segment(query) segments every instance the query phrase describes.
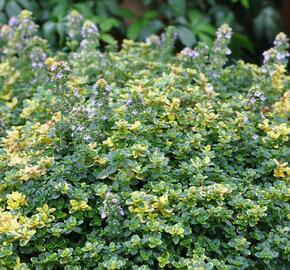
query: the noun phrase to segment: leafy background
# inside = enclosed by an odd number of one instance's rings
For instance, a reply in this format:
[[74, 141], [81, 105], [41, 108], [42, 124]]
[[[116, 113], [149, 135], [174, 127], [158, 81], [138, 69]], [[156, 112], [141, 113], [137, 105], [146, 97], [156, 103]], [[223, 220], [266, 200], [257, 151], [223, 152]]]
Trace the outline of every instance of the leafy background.
[[282, 18], [279, 12], [283, 1], [257, 0], [198, 0], [194, 1], [178, 0], [125, 0], [121, 1], [115, 0], [86, 0], [82, 1], [64, 0], [60, 1], [56, 0], [39, 1], [27, 0], [0, 0], [0, 21], [6, 23], [9, 17], [17, 15], [21, 9], [27, 9], [33, 11], [37, 23], [41, 25], [41, 32], [54, 48], [64, 47], [65, 43], [65, 16], [73, 9], [78, 10], [85, 18], [93, 21], [99, 25], [102, 34], [101, 39], [103, 44], [111, 44], [126, 38], [137, 40], [143, 40], [150, 35], [161, 33], [167, 25], [175, 25], [178, 35], [177, 49], [187, 46], [192, 47], [200, 40], [211, 44], [214, 38], [215, 28], [226, 22], [232, 26], [235, 32], [232, 44], [232, 49], [235, 57], [242, 57], [246, 60], [259, 62], [258, 55], [270, 46], [271, 42], [279, 31], [285, 31]]

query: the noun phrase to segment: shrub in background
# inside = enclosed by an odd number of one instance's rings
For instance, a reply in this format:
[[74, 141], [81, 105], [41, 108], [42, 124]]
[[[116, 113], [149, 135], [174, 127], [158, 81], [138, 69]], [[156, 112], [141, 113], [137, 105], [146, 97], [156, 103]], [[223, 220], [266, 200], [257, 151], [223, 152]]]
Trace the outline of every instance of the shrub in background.
[[114, 44], [116, 39], [120, 41], [125, 37], [136, 40], [143, 40], [152, 34], [158, 34], [168, 25], [175, 25], [178, 35], [179, 45], [191, 47], [200, 40], [211, 46], [214, 40], [215, 28], [224, 23], [230, 24], [235, 30], [231, 46], [236, 57], [242, 56], [246, 59], [254, 59], [259, 62], [258, 57], [262, 51], [269, 47], [276, 34], [283, 28], [279, 10], [282, 1], [264, 0], [230, 0], [226, 1], [216, 0], [198, 1], [174, 0], [160, 0], [156, 1], [148, 0], [103, 0], [93, 1], [65, 0], [61, 1], [53, 0], [46, 1], [24, 0], [0, 0], [0, 21], [5, 22], [9, 18], [18, 14], [23, 7], [34, 12], [42, 34], [54, 47], [63, 47], [66, 43], [65, 27], [66, 23], [65, 17], [71, 10], [76, 9], [86, 18], [98, 24], [101, 30], [100, 41], [104, 44]]
[[151, 36], [145, 43], [124, 40], [120, 52], [111, 47], [104, 52], [99, 51], [99, 29], [90, 21], [81, 22], [79, 13], [74, 12], [69, 16], [68, 52], [52, 52], [47, 46], [47, 42], [36, 35], [37, 27], [32, 20], [30, 11], [24, 11], [9, 24], [1, 26], [0, 98], [1, 132], [0, 165], [0, 269], [208, 269], [286, 269], [289, 264], [289, 168], [287, 162], [289, 155], [289, 91], [290, 81], [285, 69], [289, 46], [287, 38], [282, 32], [276, 37], [273, 48], [265, 52], [263, 65], [259, 66], [238, 61], [230, 66], [227, 62], [232, 31], [228, 25], [220, 26], [212, 48], [200, 42], [194, 49], [186, 48], [176, 55], [172, 53], [174, 42], [174, 30], [171, 26], [162, 36]]

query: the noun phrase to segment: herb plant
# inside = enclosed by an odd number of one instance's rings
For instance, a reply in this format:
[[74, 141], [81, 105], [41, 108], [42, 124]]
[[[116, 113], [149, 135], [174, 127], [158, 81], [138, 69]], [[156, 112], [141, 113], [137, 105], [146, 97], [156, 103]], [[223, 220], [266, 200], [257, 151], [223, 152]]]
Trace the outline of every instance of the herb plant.
[[175, 29], [170, 26], [162, 36], [151, 36], [145, 42], [123, 41], [121, 51], [110, 45], [104, 52], [99, 49], [99, 29], [93, 22], [81, 20], [78, 12], [73, 12], [68, 19], [68, 35], [66, 51], [50, 51], [46, 41], [37, 35], [37, 27], [28, 11], [23, 11], [8, 25], [2, 25], [0, 32], [0, 134], [1, 138], [0, 157], [0, 269], [64, 269], [68, 270], [87, 269], [131, 269], [135, 270], [158, 269], [232, 270], [237, 269], [288, 269], [290, 245], [289, 236], [289, 146], [290, 78], [286, 72], [289, 44], [285, 34], [279, 33], [274, 42], [274, 47], [264, 53], [264, 63], [260, 66], [239, 61], [228, 61], [231, 52], [229, 46], [233, 32], [228, 25], [222, 25], [217, 31], [215, 41], [211, 47], [199, 42], [194, 49], [186, 48], [174, 55]]

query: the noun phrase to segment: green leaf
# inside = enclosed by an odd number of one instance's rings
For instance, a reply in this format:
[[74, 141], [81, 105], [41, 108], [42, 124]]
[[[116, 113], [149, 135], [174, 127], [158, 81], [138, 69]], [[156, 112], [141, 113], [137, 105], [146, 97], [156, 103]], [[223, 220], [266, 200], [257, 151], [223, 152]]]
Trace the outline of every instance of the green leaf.
[[179, 38], [183, 45], [189, 47], [193, 46], [196, 42], [196, 38], [192, 31], [189, 29], [185, 27], [179, 27], [178, 26], [177, 31]]
[[54, 23], [50, 21], [46, 22], [45, 22], [42, 28], [43, 33], [45, 37], [46, 38], [50, 39], [50, 38], [56, 30], [56, 26], [55, 23]]
[[213, 43], [213, 37], [212, 37], [207, 34], [201, 33], [197, 33], [198, 38], [202, 41], [206, 43], [211, 46]]
[[[124, 18], [134, 18], [135, 16], [135, 15], [132, 11], [125, 8], [120, 7], [120, 5], [110, 5], [112, 6], [108, 6], [109, 13], [112, 15], [126, 19]], [[108, 5], [109, 3], [110, 2], [112, 3], [113, 1], [108, 1]]]
[[99, 18], [99, 26], [101, 30], [101, 32], [106, 32], [110, 31], [113, 27], [118, 27], [120, 25], [119, 21], [113, 18]]
[[244, 48], [248, 50], [248, 51], [253, 53], [254, 51], [254, 47], [251, 41], [247, 36], [241, 34], [237, 34], [237, 33], [233, 35], [233, 43], [237, 42], [239, 44]]
[[269, 40], [267, 41], [272, 41], [281, 28], [281, 18], [277, 10], [270, 6], [267, 7], [261, 10], [260, 14], [254, 19], [254, 31], [258, 39], [263, 39], [261, 38], [265, 37]]
[[183, 16], [185, 12], [186, 6], [186, 1], [184, 0], [168, 0], [168, 4], [170, 5], [172, 9], [175, 14], [175, 15], [179, 16]]
[[199, 11], [197, 10], [191, 10], [189, 13], [189, 17], [190, 25], [192, 26], [196, 26], [200, 23], [201, 19], [201, 15]]
[[109, 165], [106, 169], [106, 170], [108, 174], [109, 175], [110, 175], [116, 172], [117, 170], [116, 166], [112, 165]]
[[215, 31], [216, 31], [215, 27], [211, 26], [213, 25], [207, 24], [202, 24], [197, 28], [197, 32], [201, 32], [206, 33], [212, 36], [215, 36]]
[[100, 36], [101, 40], [102, 40], [107, 43], [110, 44], [115, 44], [118, 42], [109, 34], [108, 34], [104, 33], [106, 34], [101, 34], [101, 38]]
[[3, 8], [5, 4], [5, 0], [0, 0], [0, 10], [2, 11]]
[[65, 33], [66, 35], [65, 29], [65, 25], [62, 23], [57, 23], [56, 26], [56, 30], [60, 37], [59, 44], [62, 45], [64, 44], [65, 40]]
[[31, 1], [25, 0], [17, 0], [19, 4], [20, 4], [22, 8], [24, 8], [28, 10], [32, 10], [33, 7], [31, 3], [29, 2]]
[[130, 25], [129, 26], [127, 30], [127, 37], [131, 39], [136, 40], [138, 37], [142, 29], [142, 23], [141, 25], [140, 21], [136, 21], [138, 22], [133, 23]]
[[[191, 10], [189, 14], [189, 24], [188, 26], [192, 33], [202, 41], [206, 42], [208, 45], [212, 44], [213, 38], [215, 34], [215, 27], [210, 24], [209, 22], [209, 18], [206, 16], [202, 15], [199, 11], [195, 10]], [[186, 34], [185, 37], [186, 39]]]
[[235, 17], [235, 13], [232, 11], [227, 7], [223, 5], [216, 5], [212, 8], [211, 9], [211, 13], [215, 21], [215, 25], [221, 25], [225, 23], [229, 24], [230, 25], [237, 25], [237, 21]]
[[143, 27], [141, 32], [139, 36], [142, 40], [143, 39], [153, 34], [155, 34], [159, 31], [164, 27], [164, 24], [159, 20], [154, 20], [147, 23], [147, 25]]
[[74, 5], [74, 8], [80, 12], [85, 18], [89, 18], [94, 16], [92, 15], [94, 15], [92, 10], [88, 4], [82, 3], [78, 3]]
[[248, 0], [241, 0], [241, 4], [247, 9], [248, 9], [250, 5], [250, 1]]
[[5, 14], [1, 11], [0, 12], [0, 23], [4, 23], [3, 24], [7, 21], [7, 18]]
[[62, 4], [56, 5], [52, 12], [52, 16], [51, 14], [53, 20], [56, 21], [62, 21], [67, 14], [68, 12], [68, 6], [64, 3]]
[[21, 8], [16, 1], [8, 1], [8, 2], [5, 7], [5, 10], [8, 16], [10, 17], [15, 16], [19, 14], [21, 10]]
[[96, 179], [104, 179], [106, 178], [117, 171], [117, 168], [115, 166], [111, 165], [110, 165], [108, 167], [95, 175]]
[[158, 12], [154, 11], [150, 10], [152, 11], [147, 11], [143, 14], [143, 18], [149, 20], [155, 19], [158, 15]]
[[244, 8], [248, 9], [250, 4], [250, 0], [232, 0], [233, 3], [238, 3], [239, 2]]

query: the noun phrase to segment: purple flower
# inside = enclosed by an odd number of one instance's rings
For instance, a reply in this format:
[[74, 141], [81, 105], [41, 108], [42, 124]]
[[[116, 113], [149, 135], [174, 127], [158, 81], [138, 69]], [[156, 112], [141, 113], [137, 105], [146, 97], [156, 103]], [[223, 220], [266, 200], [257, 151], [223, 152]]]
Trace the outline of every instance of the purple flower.
[[87, 113], [89, 117], [94, 117], [96, 113], [94, 108], [89, 107], [85, 110], [87, 110]]
[[98, 36], [99, 35], [99, 31], [97, 27], [94, 23], [90, 21], [86, 21], [83, 26], [82, 31], [81, 29], [81, 33], [84, 39], [85, 38], [94, 38]]
[[57, 66], [56, 65], [52, 65], [50, 68], [50, 71], [53, 72], [57, 69]]
[[74, 39], [78, 37], [80, 35], [81, 23], [84, 17], [75, 10], [73, 10], [67, 17], [67, 26], [66, 24], [68, 31], [68, 35], [70, 39]]
[[90, 135], [86, 134], [84, 137], [84, 139], [87, 143], [88, 142], [92, 139]]
[[252, 97], [250, 100], [250, 104], [251, 102], [252, 104], [256, 102], [256, 99]]
[[268, 51], [264, 51], [266, 52], [263, 52], [264, 59], [264, 63], [268, 61], [270, 59], [270, 55]]
[[16, 46], [17, 49], [20, 50], [23, 48], [23, 44], [19, 43], [17, 43]]
[[88, 47], [89, 43], [87, 39], [83, 39], [80, 44], [81, 48], [86, 49]]
[[106, 85], [105, 88], [105, 92], [108, 93], [111, 91], [111, 87], [108, 85]]
[[13, 18], [12, 16], [9, 20], [9, 26], [11, 26], [12, 27], [17, 25], [19, 21], [18, 20], [17, 18], [13, 16]]
[[230, 32], [226, 34], [225, 37], [225, 38], [230, 39], [231, 39], [232, 33], [231, 34]]
[[46, 60], [47, 56], [42, 50], [42, 49], [36, 47], [30, 55], [31, 63], [32, 61], [31, 65], [33, 69], [40, 68], [44, 67], [44, 61]]
[[55, 76], [56, 79], [61, 79], [63, 76], [63, 74], [61, 73], [57, 73]]
[[74, 88], [73, 93], [75, 97], [79, 97], [79, 94], [77, 89], [75, 89]]
[[253, 140], [256, 140], [260, 137], [256, 134], [254, 134], [252, 137]]
[[259, 97], [263, 94], [259, 91], [258, 91], [254, 94], [255, 97]]
[[181, 55], [193, 58], [195, 58], [199, 56], [199, 53], [198, 52], [187, 47], [185, 48], [180, 52], [181, 54]]
[[278, 61], [282, 61], [288, 58], [290, 54], [288, 53], [282, 53], [278, 52], [276, 56], [276, 58]]
[[28, 26], [29, 31], [30, 30], [34, 30], [35, 28], [35, 26], [31, 24]]
[[225, 55], [230, 55], [232, 52], [228, 47], [225, 53], [227, 54]]
[[76, 132], [80, 132], [84, 130], [84, 126], [79, 125], [79, 126], [76, 127], [74, 131]]
[[126, 101], [125, 105], [128, 106], [132, 103], [132, 98], [128, 98], [127, 103]]

